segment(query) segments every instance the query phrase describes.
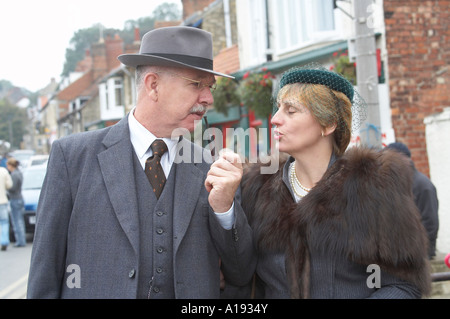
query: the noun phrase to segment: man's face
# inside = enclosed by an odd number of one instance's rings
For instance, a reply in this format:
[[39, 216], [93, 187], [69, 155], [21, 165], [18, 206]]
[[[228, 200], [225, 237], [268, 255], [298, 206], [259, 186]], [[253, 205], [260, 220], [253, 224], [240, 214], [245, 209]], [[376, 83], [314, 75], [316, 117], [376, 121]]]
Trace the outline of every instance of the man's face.
[[173, 130], [180, 128], [184, 128], [192, 132], [195, 126], [195, 121], [200, 121], [206, 112], [208, 107], [213, 104], [213, 98], [210, 87], [215, 83], [215, 79], [214, 75], [206, 72], [195, 70], [177, 68], [166, 72], [162, 71], [158, 73], [160, 80], [158, 84], [158, 108], [157, 112], [159, 119], [160, 128], [164, 125], [164, 135], [171, 136]]

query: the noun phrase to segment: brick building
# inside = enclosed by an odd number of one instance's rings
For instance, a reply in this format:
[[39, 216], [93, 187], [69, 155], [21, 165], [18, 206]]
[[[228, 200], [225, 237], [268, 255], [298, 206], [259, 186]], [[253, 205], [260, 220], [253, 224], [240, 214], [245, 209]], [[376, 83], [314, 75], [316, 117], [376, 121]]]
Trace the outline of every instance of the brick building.
[[203, 11], [210, 4], [216, 0], [181, 0], [183, 8], [183, 13], [182, 20], [186, 20], [189, 17], [194, 13], [199, 11]]
[[384, 0], [385, 23], [386, 29], [386, 43], [388, 55], [388, 67], [392, 122], [396, 139], [408, 145], [412, 153], [412, 158], [418, 170], [430, 177], [430, 169], [427, 148], [424, 119], [430, 115], [442, 112], [444, 107], [450, 106], [449, 100], [450, 84], [450, 43], [449, 39], [450, 1], [446, 0], [427, 1], [419, 0]]
[[87, 50], [84, 60], [80, 61], [77, 66], [77, 71], [84, 73], [80, 77], [58, 92], [56, 98], [58, 102], [57, 115], [59, 131], [59, 136], [80, 132], [85, 130], [84, 123], [91, 121], [99, 116], [98, 106], [98, 81], [110, 71], [120, 66], [117, 56], [123, 52], [124, 49], [123, 40], [117, 35], [113, 37], [108, 36], [106, 39], [100, 39], [100, 41], [92, 44], [90, 50]]

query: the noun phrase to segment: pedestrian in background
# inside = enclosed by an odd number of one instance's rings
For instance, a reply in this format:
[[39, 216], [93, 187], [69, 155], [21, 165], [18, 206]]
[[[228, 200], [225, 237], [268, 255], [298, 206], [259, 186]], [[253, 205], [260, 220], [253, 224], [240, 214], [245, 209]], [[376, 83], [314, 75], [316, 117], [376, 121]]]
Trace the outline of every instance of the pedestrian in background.
[[24, 201], [22, 195], [22, 190], [23, 176], [19, 168], [20, 162], [12, 157], [7, 160], [7, 168], [11, 174], [13, 185], [8, 191], [8, 193], [11, 211], [11, 219], [15, 238], [16, 242], [14, 246], [17, 247], [22, 247], [26, 246], [25, 224], [24, 219]]
[[0, 167], [2, 167], [6, 169], [7, 167], [6, 163], [7, 163], [8, 158], [10, 157], [8, 153], [5, 153], [2, 157], [0, 161]]
[[1, 250], [4, 251], [6, 250], [9, 244], [9, 222], [8, 205], [7, 190], [11, 188], [13, 184], [11, 177], [7, 169], [3, 167], [0, 167], [0, 238]]
[[427, 232], [429, 240], [428, 255], [431, 260], [436, 254], [436, 243], [439, 227], [439, 218], [438, 214], [439, 204], [436, 187], [426, 175], [418, 171], [414, 163], [411, 158], [411, 153], [408, 147], [404, 143], [399, 142], [388, 144], [387, 149], [392, 149], [402, 154], [408, 158], [414, 172], [412, 188], [415, 202], [420, 212], [422, 222]]

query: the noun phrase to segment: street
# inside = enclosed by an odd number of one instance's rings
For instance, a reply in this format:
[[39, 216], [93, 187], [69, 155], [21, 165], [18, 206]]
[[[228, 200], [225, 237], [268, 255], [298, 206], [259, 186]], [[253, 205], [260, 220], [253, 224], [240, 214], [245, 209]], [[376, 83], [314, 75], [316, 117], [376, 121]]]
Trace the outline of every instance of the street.
[[26, 247], [16, 248], [11, 244], [6, 251], [0, 251], [0, 299], [26, 299], [26, 292], [31, 253], [32, 245], [32, 241], [28, 238]]

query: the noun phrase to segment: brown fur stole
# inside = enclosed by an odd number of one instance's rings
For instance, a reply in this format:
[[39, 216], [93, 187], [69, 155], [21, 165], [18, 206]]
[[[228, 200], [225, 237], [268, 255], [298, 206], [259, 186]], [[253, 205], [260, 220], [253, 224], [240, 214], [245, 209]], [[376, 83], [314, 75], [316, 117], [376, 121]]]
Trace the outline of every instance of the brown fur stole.
[[350, 149], [331, 166], [316, 186], [296, 205], [288, 189], [282, 180], [283, 161], [278, 172], [270, 175], [260, 174], [260, 166], [255, 164], [246, 168], [242, 183], [243, 208], [254, 231], [256, 241], [259, 249], [285, 252], [292, 297], [307, 298], [309, 293], [309, 249], [326, 251], [330, 256], [345, 256], [351, 261], [365, 265], [376, 264], [383, 270], [416, 285], [424, 295], [429, 294], [431, 287], [429, 262], [427, 256], [427, 248], [428, 240], [412, 195], [412, 174], [411, 167], [403, 156], [390, 150], [379, 151], [356, 147]]

